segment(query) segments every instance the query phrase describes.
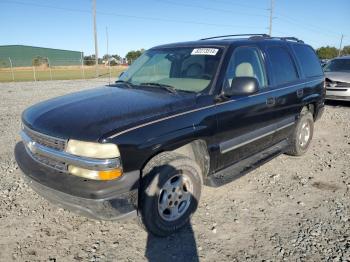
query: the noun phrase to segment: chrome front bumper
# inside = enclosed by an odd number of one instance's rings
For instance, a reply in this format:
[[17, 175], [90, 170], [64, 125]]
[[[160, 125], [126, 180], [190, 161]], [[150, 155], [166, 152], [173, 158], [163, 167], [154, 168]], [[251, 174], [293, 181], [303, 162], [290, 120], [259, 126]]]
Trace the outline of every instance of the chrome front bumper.
[[38, 163], [28, 153], [24, 146], [23, 142], [19, 142], [15, 148], [15, 157], [18, 164], [23, 173], [25, 179], [30, 186], [39, 194], [54, 204], [84, 216], [100, 220], [111, 220], [125, 218], [136, 214], [140, 173], [138, 170], [127, 172], [118, 180], [104, 181], [90, 180], [56, 171]]

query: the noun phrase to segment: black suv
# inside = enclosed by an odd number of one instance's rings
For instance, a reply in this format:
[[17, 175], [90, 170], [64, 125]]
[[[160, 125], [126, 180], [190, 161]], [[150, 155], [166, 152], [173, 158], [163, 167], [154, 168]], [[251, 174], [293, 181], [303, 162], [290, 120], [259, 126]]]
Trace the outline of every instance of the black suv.
[[185, 225], [196, 208], [201, 194], [202, 185], [217, 186], [229, 182], [282, 153], [298, 156], [306, 153], [313, 135], [314, 122], [323, 114], [325, 93], [324, 76], [319, 62], [313, 49], [296, 38], [261, 35], [252, 35], [240, 37], [230, 35], [210, 38], [195, 41], [158, 46], [146, 51], [119, 78], [115, 84], [59, 97], [35, 105], [24, 111], [22, 117], [23, 127], [21, 133], [22, 141], [17, 144], [15, 150], [16, 159], [26, 178], [35, 191], [55, 203], [89, 217], [106, 220], [111, 220], [137, 213], [149, 232], [159, 236], [168, 235]]

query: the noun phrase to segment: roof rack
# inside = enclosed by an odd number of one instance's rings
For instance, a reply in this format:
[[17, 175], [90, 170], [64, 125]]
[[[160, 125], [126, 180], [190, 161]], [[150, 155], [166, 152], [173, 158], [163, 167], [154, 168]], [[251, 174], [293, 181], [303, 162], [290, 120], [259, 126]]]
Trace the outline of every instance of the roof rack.
[[272, 37], [275, 38], [287, 41], [294, 41], [302, 43], [303, 43], [305, 42], [295, 37]]
[[234, 35], [227, 35], [217, 36], [211, 37], [200, 39], [201, 40], [207, 40], [220, 38], [229, 37], [247, 36], [253, 36], [266, 37], [270, 37], [269, 35], [265, 34], [236, 34]]
[[250, 36], [249, 39], [256, 40], [254, 39], [264, 38], [273, 39], [277, 39], [287, 41], [293, 41], [297, 42], [304, 43], [303, 41], [295, 37], [274, 37], [276, 36], [271, 37], [270, 35], [266, 34], [238, 34], [234, 35], [227, 35], [217, 36], [200, 39], [201, 40], [206, 40], [222, 38], [227, 37], [231, 37], [246, 36]]

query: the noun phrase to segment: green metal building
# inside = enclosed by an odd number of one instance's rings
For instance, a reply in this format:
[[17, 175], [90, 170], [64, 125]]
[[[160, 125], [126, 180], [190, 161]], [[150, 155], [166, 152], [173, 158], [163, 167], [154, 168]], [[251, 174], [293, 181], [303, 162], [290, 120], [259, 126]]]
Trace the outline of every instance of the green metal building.
[[37, 47], [32, 46], [18, 45], [4, 45], [0, 47], [0, 67], [9, 67], [11, 62], [13, 67], [25, 67], [32, 66], [40, 61], [44, 61], [52, 66], [81, 65], [81, 58], [83, 57], [83, 53], [78, 51], [74, 51], [57, 49]]

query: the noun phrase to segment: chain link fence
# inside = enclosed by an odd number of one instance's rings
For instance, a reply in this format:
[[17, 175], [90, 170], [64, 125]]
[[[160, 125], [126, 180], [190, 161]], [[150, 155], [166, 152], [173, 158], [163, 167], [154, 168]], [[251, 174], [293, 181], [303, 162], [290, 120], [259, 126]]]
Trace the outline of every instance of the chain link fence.
[[8, 57], [7, 59], [1, 58], [0, 61], [0, 82], [21, 81], [34, 81], [57, 80], [85, 79], [96, 78], [110, 78], [110, 81], [114, 81], [121, 73], [127, 69], [127, 65], [117, 65], [108, 63], [102, 63], [95, 67], [95, 60], [88, 60], [84, 59], [76, 60], [63, 60], [61, 61], [56, 59], [55, 62], [51, 62], [48, 57], [44, 58], [40, 57], [33, 58], [31, 67], [18, 66], [24, 61], [19, 60], [15, 60]]

